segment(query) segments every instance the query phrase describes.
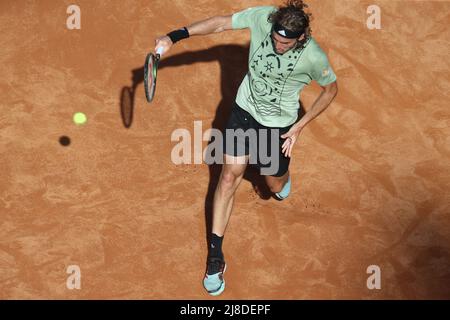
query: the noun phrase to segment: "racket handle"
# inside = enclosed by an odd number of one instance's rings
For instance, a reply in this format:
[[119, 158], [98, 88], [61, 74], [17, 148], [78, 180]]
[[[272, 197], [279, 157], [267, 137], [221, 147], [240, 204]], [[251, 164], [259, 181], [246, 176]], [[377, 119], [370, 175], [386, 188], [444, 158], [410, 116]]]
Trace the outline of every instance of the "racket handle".
[[158, 55], [162, 55], [163, 51], [164, 51], [163, 47], [159, 47], [156, 52]]

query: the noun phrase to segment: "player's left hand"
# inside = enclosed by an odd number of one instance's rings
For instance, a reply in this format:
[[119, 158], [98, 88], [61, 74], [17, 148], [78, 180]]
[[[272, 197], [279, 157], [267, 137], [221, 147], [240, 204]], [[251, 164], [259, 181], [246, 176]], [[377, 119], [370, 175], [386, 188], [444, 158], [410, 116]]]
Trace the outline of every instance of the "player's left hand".
[[299, 135], [302, 129], [301, 127], [293, 126], [287, 133], [281, 136], [282, 139], [286, 139], [283, 144], [282, 147], [282, 153], [287, 157], [291, 157], [293, 147], [298, 138]]

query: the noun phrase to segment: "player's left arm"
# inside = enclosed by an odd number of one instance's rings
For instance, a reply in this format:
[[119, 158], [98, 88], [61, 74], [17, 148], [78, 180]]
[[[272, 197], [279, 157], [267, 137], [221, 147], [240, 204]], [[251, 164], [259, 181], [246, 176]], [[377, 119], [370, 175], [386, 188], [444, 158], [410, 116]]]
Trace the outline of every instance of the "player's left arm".
[[329, 106], [336, 96], [338, 91], [337, 81], [335, 81], [325, 86], [321, 86], [323, 90], [319, 96], [315, 101], [310, 109], [305, 114], [286, 134], [281, 136], [284, 139], [286, 139], [282, 146], [282, 150], [283, 154], [287, 157], [291, 157], [292, 150], [295, 143], [302, 129], [315, 118], [320, 114]]
[[297, 126], [302, 129], [310, 122], [325, 110], [329, 106], [336, 96], [338, 91], [337, 80], [325, 86], [321, 86], [323, 90], [319, 96], [315, 101], [310, 109], [302, 118], [296, 125]]

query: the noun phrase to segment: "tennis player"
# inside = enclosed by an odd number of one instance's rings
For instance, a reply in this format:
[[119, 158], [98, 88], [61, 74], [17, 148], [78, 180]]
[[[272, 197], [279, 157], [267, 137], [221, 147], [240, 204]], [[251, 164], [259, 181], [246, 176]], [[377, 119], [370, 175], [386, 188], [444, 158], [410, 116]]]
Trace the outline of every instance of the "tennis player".
[[[155, 50], [162, 49], [164, 54], [177, 42], [188, 37], [218, 33], [228, 30], [249, 28], [251, 32], [248, 72], [240, 85], [226, 130], [238, 130], [242, 132], [266, 130], [267, 141], [260, 141], [256, 143], [250, 139], [224, 139], [224, 163], [218, 184], [214, 195], [212, 232], [209, 243], [206, 272], [203, 282], [205, 289], [213, 296], [221, 295], [225, 288], [225, 281], [223, 276], [226, 266], [222, 248], [223, 237], [232, 211], [235, 193], [242, 179], [249, 160], [250, 149], [263, 145], [278, 156], [276, 170], [264, 178], [276, 198], [283, 201], [290, 194], [291, 186], [291, 178], [288, 170], [293, 148], [303, 128], [327, 108], [336, 96], [337, 92], [336, 76], [325, 53], [311, 35], [310, 22], [311, 14], [304, 11], [308, 7], [303, 1], [290, 0], [280, 7], [268, 6], [250, 8], [228, 16], [216, 16], [173, 31], [164, 36], [157, 38]], [[299, 96], [304, 86], [310, 84], [314, 80], [324, 89], [303, 117], [298, 120]], [[256, 166], [260, 168], [262, 173], [268, 164], [256, 161]]]

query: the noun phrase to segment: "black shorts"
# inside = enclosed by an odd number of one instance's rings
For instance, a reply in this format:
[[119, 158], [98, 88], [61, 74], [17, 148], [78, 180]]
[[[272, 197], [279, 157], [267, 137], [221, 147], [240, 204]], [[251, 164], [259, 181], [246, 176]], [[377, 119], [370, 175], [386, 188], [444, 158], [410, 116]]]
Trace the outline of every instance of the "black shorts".
[[249, 155], [249, 164], [255, 166], [260, 172], [260, 174], [278, 177], [283, 176], [288, 170], [290, 158], [285, 156], [282, 152], [282, 146], [285, 140], [280, 137], [289, 131], [292, 126], [280, 128], [267, 127], [259, 123], [246, 111], [234, 103], [232, 111], [224, 132], [224, 153], [235, 157]]

